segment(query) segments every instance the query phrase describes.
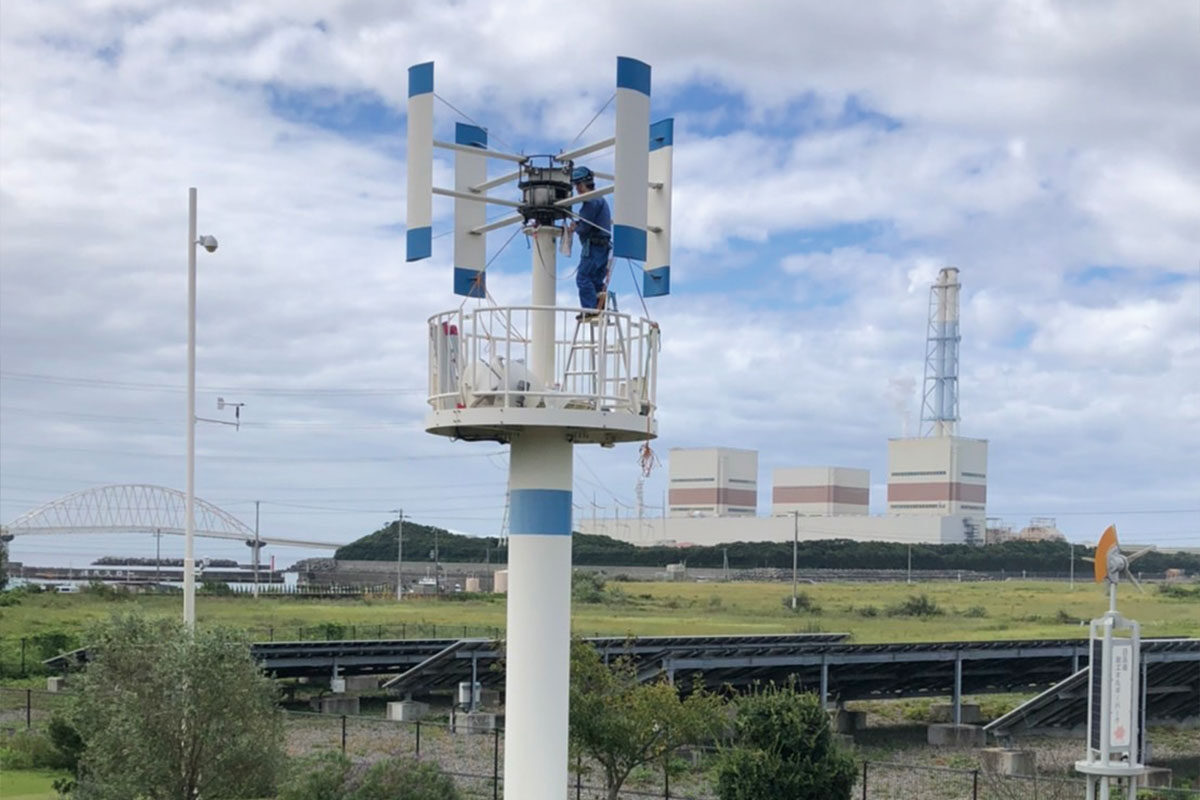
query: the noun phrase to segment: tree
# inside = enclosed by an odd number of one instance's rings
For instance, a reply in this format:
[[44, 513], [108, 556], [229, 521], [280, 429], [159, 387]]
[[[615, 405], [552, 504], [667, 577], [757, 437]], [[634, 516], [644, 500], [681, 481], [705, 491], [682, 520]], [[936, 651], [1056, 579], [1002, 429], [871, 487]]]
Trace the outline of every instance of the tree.
[[679, 747], [707, 742], [716, 736], [724, 722], [721, 699], [700, 689], [695, 690], [685, 700], [681, 698], [675, 687], [663, 680], [647, 684], [640, 683], [630, 661], [620, 658], [605, 666], [596, 650], [588, 643], [576, 639], [571, 650], [570, 739], [572, 747], [596, 761], [602, 767], [609, 800], [616, 800], [621, 787], [632, 770], [644, 764], [666, 761]]
[[772, 687], [738, 700], [734, 746], [725, 753], [718, 769], [718, 797], [722, 800], [849, 800], [855, 777], [853, 758], [839, 747], [833, 739], [829, 718], [815, 694], [797, 692], [791, 687]]
[[114, 616], [88, 633], [88, 663], [78, 682], [70, 717], [84, 744], [75, 796], [81, 800], [144, 798], [148, 800], [192, 800], [196, 798], [241, 798], [271, 795], [282, 760], [282, 717], [276, 706], [276, 689], [251, 658], [247, 640], [227, 629], [196, 630], [193, 637], [178, 620], [149, 619], [135, 613]]

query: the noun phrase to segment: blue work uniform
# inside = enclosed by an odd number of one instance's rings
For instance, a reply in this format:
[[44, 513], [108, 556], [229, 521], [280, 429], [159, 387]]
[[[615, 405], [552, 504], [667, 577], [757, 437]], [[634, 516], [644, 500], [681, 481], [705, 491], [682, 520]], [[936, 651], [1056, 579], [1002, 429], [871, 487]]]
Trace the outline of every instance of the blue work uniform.
[[575, 230], [581, 245], [581, 259], [577, 269], [576, 280], [582, 308], [593, 309], [598, 307], [598, 293], [605, 291], [611, 241], [612, 219], [607, 202], [601, 196], [584, 201], [578, 213]]

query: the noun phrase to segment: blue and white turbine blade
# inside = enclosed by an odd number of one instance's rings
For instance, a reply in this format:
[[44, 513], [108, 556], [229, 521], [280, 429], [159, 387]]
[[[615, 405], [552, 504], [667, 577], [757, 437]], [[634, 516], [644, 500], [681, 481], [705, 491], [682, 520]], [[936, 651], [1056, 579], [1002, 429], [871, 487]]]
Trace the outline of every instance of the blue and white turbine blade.
[[673, 119], [668, 118], [652, 124], [649, 130], [649, 180], [647, 224], [648, 231], [643, 290], [644, 297], [662, 296], [670, 292], [671, 205], [673, 161]]
[[433, 61], [411, 66], [408, 71], [407, 140], [407, 170], [406, 261], [415, 261], [430, 257], [432, 248], [432, 203], [434, 66]]
[[647, 133], [649, 125], [651, 70], [649, 65], [631, 58], [617, 57], [617, 68], [613, 212], [613, 256], [646, 261], [647, 196], [649, 153]]
[[[486, 224], [486, 206], [484, 202], [454, 198], [454, 272], [453, 281], [454, 293], [462, 296], [482, 298], [486, 296], [486, 289], [484, 268], [486, 259], [486, 234], [471, 233], [473, 229]], [[477, 155], [459, 150], [455, 150], [455, 192], [471, 194], [471, 187], [484, 183], [487, 179], [487, 157], [482, 153], [487, 147], [487, 132], [476, 125], [455, 123], [455, 144], [481, 148], [481, 154]], [[480, 201], [486, 196], [486, 192], [479, 192]]]

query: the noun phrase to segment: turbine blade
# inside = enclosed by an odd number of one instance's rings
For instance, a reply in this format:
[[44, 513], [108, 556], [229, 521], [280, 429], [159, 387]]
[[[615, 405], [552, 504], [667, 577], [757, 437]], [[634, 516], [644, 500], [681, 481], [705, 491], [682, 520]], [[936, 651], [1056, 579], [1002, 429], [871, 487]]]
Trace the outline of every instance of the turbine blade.
[[1104, 531], [1097, 544], [1094, 561], [1094, 579], [1096, 583], [1103, 583], [1108, 576], [1108, 555], [1115, 548], [1119, 549], [1115, 526], [1110, 524]]
[[1155, 545], [1151, 545], [1136, 552], [1130, 555], [1126, 556], [1127, 563], [1133, 562], [1135, 560], [1156, 549]]
[[1141, 593], [1145, 594], [1145, 590], [1130, 570], [1126, 567], [1125, 572], [1129, 579]]

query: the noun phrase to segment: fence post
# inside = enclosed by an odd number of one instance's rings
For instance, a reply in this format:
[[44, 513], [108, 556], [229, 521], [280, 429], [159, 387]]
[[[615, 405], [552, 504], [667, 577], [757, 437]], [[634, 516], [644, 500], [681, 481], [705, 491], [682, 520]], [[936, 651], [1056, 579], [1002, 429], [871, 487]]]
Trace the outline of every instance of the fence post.
[[352, 640], [358, 640], [357, 633], [357, 626], [356, 624], [352, 626], [351, 632], [352, 636], [351, 635]]
[[26, 645], [27, 641], [26, 637], [21, 637], [21, 669], [20, 673], [22, 677], [26, 677]]
[[31, 711], [32, 689], [26, 689], [26, 718], [27, 728], [31, 728]]
[[377, 626], [377, 639], [382, 640], [383, 638], [383, 633], [382, 626], [381, 624]]
[[865, 758], [862, 765], [862, 800], [867, 800], [868, 794], [867, 784], [868, 772], [868, 762]]
[[972, 773], [973, 778], [972, 795], [972, 800], [978, 800], [978, 786], [979, 770], [975, 769]]
[[401, 634], [401, 639], [407, 639], [407, 624], [402, 622], [401, 629], [402, 627]]
[[663, 767], [664, 771], [664, 793], [663, 797], [667, 800], [669, 800], [670, 796], [669, 771], [670, 767], [669, 758], [670, 758], [669, 754], [664, 757]]
[[416, 729], [415, 746], [415, 756], [418, 760], [420, 757], [421, 729], [420, 719], [415, 722]]
[[494, 732], [493, 774], [493, 800], [498, 800], [499, 796], [498, 792], [499, 770], [499, 751], [500, 729], [496, 728]]
[[298, 627], [298, 639], [299, 641], [303, 641], [303, 630], [304, 630], [302, 626]]
[[577, 753], [576, 776], [576, 800], [581, 800], [582, 780], [582, 753]]
[[341, 750], [344, 757], [346, 752], [347, 730], [347, 717], [344, 713], [341, 717]]
[[269, 626], [268, 630], [269, 634], [269, 641], [273, 642], [274, 638], [274, 630], [273, 625]]

